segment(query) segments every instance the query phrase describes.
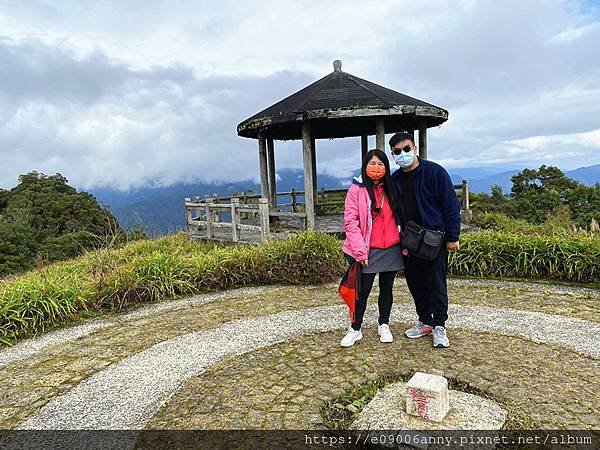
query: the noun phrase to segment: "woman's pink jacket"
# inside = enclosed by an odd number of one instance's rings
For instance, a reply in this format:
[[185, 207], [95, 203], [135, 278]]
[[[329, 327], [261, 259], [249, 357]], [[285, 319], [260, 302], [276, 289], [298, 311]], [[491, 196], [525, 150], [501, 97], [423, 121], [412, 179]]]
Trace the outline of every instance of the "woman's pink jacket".
[[[371, 236], [372, 226], [371, 201], [366, 188], [362, 182], [362, 176], [352, 178], [352, 183], [346, 195], [344, 211], [344, 225], [346, 236], [343, 245], [343, 251], [351, 256], [358, 261], [368, 259], [369, 251], [369, 244]], [[399, 233], [402, 228], [398, 225]]]

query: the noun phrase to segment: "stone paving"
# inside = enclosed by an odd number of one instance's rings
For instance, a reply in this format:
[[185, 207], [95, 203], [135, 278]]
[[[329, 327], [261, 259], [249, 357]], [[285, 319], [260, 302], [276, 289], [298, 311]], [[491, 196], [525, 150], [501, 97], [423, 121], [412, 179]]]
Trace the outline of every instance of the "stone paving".
[[[558, 346], [534, 343], [522, 338], [463, 330], [451, 330], [452, 348], [434, 352], [425, 340], [409, 341], [400, 338], [401, 325], [393, 327], [397, 341], [387, 347], [375, 340], [375, 330], [366, 330], [363, 342], [349, 349], [340, 349], [341, 330], [292, 337], [284, 342], [225, 359], [184, 383], [175, 393], [145, 425], [149, 428], [185, 428], [204, 427], [293, 428], [320, 425], [319, 406], [359, 380], [377, 377], [387, 371], [402, 377], [430, 365], [440, 365], [448, 376], [488, 393], [501, 403], [509, 404], [509, 411], [523, 411], [536, 425], [552, 427], [599, 427], [598, 410], [600, 399], [593, 389], [600, 371], [597, 360]], [[289, 310], [340, 304], [335, 283], [319, 286], [278, 288], [220, 296], [217, 301], [204, 302], [182, 300], [174, 310], [169, 310], [168, 303], [157, 305], [157, 310], [131, 317], [51, 345], [39, 346], [22, 360], [13, 361], [0, 370], [0, 429], [17, 427], [52, 400], [85, 385], [93, 374], [105, 372], [117, 363], [146, 349], [201, 330], [218, 329], [235, 319], [254, 318]], [[449, 287], [451, 303], [521, 309], [582, 319], [592, 323], [600, 322], [597, 305], [600, 295], [594, 291], [580, 291], [552, 286], [536, 286], [494, 282], [486, 283], [452, 280]], [[395, 289], [395, 303], [411, 305], [403, 280], [398, 280]], [[330, 328], [345, 327], [343, 314]], [[372, 304], [376, 294], [375, 288], [371, 298]]]
[[408, 340], [398, 336], [405, 327], [395, 326], [397, 338], [392, 344], [381, 344], [377, 338], [375, 326], [365, 329], [361, 343], [347, 349], [339, 348], [340, 331], [322, 333], [294, 338], [284, 343], [230, 358], [210, 368], [204, 373], [187, 381], [145, 427], [149, 429], [216, 429], [227, 428], [306, 429], [323, 427], [320, 409], [325, 401], [334, 399], [351, 386], [384, 376], [408, 378], [416, 371], [426, 371], [434, 367], [443, 370], [446, 377], [487, 393], [511, 412], [513, 420], [524, 415], [538, 428], [600, 428], [600, 394], [597, 388], [597, 379], [600, 369], [598, 361], [555, 346], [541, 345], [515, 337], [461, 330], [452, 330], [452, 347], [442, 350], [432, 348], [430, 339]]

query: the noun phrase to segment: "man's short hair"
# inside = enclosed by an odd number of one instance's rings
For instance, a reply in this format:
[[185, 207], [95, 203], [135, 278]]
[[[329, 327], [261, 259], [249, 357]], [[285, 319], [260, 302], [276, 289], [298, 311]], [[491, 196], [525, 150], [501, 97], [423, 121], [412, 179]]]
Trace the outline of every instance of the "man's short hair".
[[393, 148], [397, 143], [407, 139], [411, 141], [414, 145], [415, 144], [414, 137], [412, 134], [404, 131], [405, 132], [398, 132], [393, 135], [390, 139], [389, 142], [390, 148]]

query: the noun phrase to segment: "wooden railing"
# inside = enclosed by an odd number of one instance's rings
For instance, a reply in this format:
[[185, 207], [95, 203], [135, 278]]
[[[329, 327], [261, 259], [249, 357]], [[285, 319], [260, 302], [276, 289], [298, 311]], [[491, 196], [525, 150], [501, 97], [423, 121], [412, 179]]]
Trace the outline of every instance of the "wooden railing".
[[[194, 228], [206, 227], [206, 239], [212, 239], [215, 237], [214, 228], [229, 228], [231, 231], [231, 237], [234, 242], [240, 241], [240, 232], [244, 230], [250, 231], [259, 232], [262, 241], [267, 240], [270, 233], [268, 200], [264, 198], [258, 198], [258, 205], [246, 204], [241, 204], [238, 197], [229, 197], [230, 203], [215, 203], [212, 197], [206, 196], [203, 202], [198, 196], [193, 201], [189, 198], [185, 199], [186, 222], [187, 230], [192, 232]], [[259, 225], [241, 223], [242, 215], [249, 216], [257, 216]], [[221, 221], [220, 213], [227, 212], [231, 214], [231, 222]], [[219, 200], [224, 200], [228, 198], [222, 198]]]
[[[290, 192], [277, 192], [277, 197], [289, 197], [292, 201], [285, 203], [277, 203], [276, 209], [270, 206], [267, 199], [258, 194], [241, 192], [232, 196], [207, 196], [203, 199], [197, 196], [193, 199], [185, 197], [185, 209], [187, 230], [192, 231], [202, 228], [206, 228], [206, 237], [212, 240], [215, 236], [214, 229], [219, 228], [229, 228], [231, 232], [231, 240], [240, 241], [240, 231], [248, 231], [259, 232], [263, 241], [270, 237], [270, 218], [301, 218], [306, 229], [306, 213], [299, 210], [304, 203], [299, 201], [298, 197], [304, 197], [305, 191], [296, 191], [293, 187]], [[341, 196], [334, 194], [345, 194], [348, 189], [326, 189], [322, 188], [317, 192], [316, 207], [318, 212], [329, 207], [343, 206], [345, 202], [345, 195]], [[461, 191], [461, 207], [463, 216], [468, 220], [471, 214], [469, 200], [469, 188], [467, 179], [460, 184], [453, 185], [455, 189]], [[231, 217], [231, 221], [223, 221], [221, 215], [228, 212]], [[282, 211], [281, 208], [291, 207], [291, 211]], [[244, 220], [257, 223], [243, 223]], [[335, 198], [330, 198], [333, 193]]]

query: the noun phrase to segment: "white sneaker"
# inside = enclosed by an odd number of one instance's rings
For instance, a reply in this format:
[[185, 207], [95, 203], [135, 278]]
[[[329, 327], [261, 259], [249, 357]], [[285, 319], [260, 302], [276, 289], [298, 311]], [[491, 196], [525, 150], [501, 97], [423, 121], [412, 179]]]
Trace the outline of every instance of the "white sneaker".
[[362, 333], [360, 330], [356, 331], [350, 327], [343, 339], [341, 341], [341, 346], [344, 347], [349, 347], [353, 345], [357, 341], [361, 340], [362, 338]]
[[433, 330], [433, 347], [438, 348], [445, 348], [449, 347], [449, 340], [448, 340], [445, 327], [441, 326], [436, 326]]
[[389, 324], [383, 324], [378, 326], [378, 334], [380, 337], [380, 341], [384, 343], [389, 343], [393, 342], [393, 336], [388, 325]]

